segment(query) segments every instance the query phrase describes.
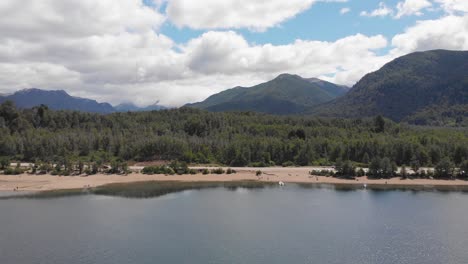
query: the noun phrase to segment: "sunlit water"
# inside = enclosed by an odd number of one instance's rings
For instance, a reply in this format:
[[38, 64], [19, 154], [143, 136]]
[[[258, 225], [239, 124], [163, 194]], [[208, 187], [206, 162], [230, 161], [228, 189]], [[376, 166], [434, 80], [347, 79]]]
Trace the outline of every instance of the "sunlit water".
[[255, 190], [237, 190], [213, 189], [178, 193], [150, 199], [131, 199], [97, 196], [87, 196], [52, 199], [17, 199], [0, 201], [0, 264], [33, 263], [110, 263], [324, 263], [364, 264], [369, 263], [389, 264], [400, 263], [423, 264], [440, 263], [468, 263], [468, 194], [459, 193], [384, 191], [357, 190], [353, 191], [338, 191], [330, 189], [304, 189], [293, 185], [285, 188], [271, 188]]

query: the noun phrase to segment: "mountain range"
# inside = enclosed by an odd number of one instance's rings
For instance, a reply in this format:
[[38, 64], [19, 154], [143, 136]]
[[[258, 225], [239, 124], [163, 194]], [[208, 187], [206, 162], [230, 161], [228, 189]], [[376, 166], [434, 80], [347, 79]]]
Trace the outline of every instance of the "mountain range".
[[297, 75], [286, 74], [282, 74], [272, 80], [252, 87], [236, 87], [211, 96], [202, 102], [185, 105], [188, 106], [217, 112], [226, 111], [253, 111], [274, 114], [297, 114], [302, 112], [309, 108], [332, 100], [345, 94], [349, 88], [314, 78], [308, 80]]
[[380, 115], [398, 122], [402, 121], [419, 125], [452, 126], [468, 126], [468, 51], [433, 50], [429, 51], [412, 53], [398, 58], [388, 63], [378, 70], [366, 75], [350, 89], [317, 79], [307, 79], [294, 75], [283, 74], [271, 81], [248, 88], [237, 87], [214, 95], [200, 103], [186, 105], [213, 111], [254, 111], [275, 114], [294, 114], [311, 115], [327, 117], [362, 118]]
[[[270, 81], [250, 87], [235, 87], [211, 96], [201, 102], [185, 106], [219, 112], [224, 111], [251, 111], [282, 115], [289, 114], [312, 115], [326, 117], [355, 118], [364, 118], [380, 115], [398, 122], [402, 121], [412, 124], [442, 126], [468, 126], [468, 51], [431, 50], [431, 51], [411, 53], [391, 61], [378, 70], [366, 75], [351, 88], [314, 78], [304, 78], [297, 75], [282, 74]], [[19, 108], [28, 108], [42, 104], [48, 105], [52, 109], [63, 110], [61, 109], [101, 113], [160, 110], [166, 108], [156, 104], [141, 108], [129, 103], [119, 105], [114, 107], [107, 103], [99, 103], [94, 100], [70, 96], [64, 91], [48, 91], [37, 89], [25, 89], [10, 95], [0, 95], [0, 103], [11, 99]]]
[[459, 122], [468, 117], [468, 51], [434, 50], [430, 51], [413, 53], [396, 59], [383, 66], [380, 70], [366, 75], [344, 96], [328, 103], [309, 109], [308, 113], [321, 116], [343, 117], [347, 118], [366, 117], [381, 115], [396, 121], [406, 121], [410, 123], [425, 125], [445, 125]]
[[134, 112], [141, 111], [149, 111], [166, 109], [166, 107], [156, 104], [145, 107], [139, 107], [131, 103], [121, 104], [114, 107], [108, 103], [98, 103], [97, 101], [89, 99], [71, 96], [66, 92], [62, 90], [53, 90], [51, 91], [34, 88], [17, 91], [10, 95], [0, 95], [0, 103], [9, 100], [14, 102], [17, 107], [22, 108], [30, 108], [41, 105], [45, 105], [54, 110], [70, 110], [106, 114], [116, 112], [125, 112], [130, 111]]
[[118, 112], [132, 112], [151, 111], [157, 111], [161, 110], [168, 109], [167, 107], [160, 105], [158, 100], [157, 102], [151, 105], [144, 107], [139, 107], [132, 103], [123, 103], [116, 106], [114, 106], [115, 111]]

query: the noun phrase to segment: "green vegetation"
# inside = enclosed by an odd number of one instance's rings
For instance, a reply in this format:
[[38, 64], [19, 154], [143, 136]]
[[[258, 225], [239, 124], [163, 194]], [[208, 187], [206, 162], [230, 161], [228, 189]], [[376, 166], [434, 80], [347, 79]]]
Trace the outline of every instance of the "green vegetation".
[[251, 111], [274, 114], [294, 114], [300, 113], [309, 107], [333, 100], [335, 98], [345, 94], [348, 90], [347, 88], [317, 79], [304, 79], [297, 75], [283, 74], [272, 80], [249, 88], [239, 87], [233, 88], [211, 96], [203, 102], [188, 105], [188, 106], [217, 112], [228, 111]]
[[224, 169], [220, 168], [215, 168], [217, 169], [212, 169], [211, 172], [213, 174], [223, 174], [225, 173]]
[[385, 169], [378, 173], [385, 177], [390, 175], [395, 164], [399, 166], [424, 167], [435, 166], [447, 158], [457, 168], [468, 159], [468, 130], [443, 128], [415, 127], [395, 123], [387, 119], [329, 119], [313, 117], [285, 116], [273, 116], [248, 112], [240, 113], [212, 113], [195, 109], [185, 108], [155, 112], [119, 113], [104, 115], [65, 111], [53, 111], [43, 106], [25, 110], [18, 110], [9, 102], [0, 105], [0, 157], [5, 160], [33, 162], [36, 173], [49, 173], [65, 175], [84, 173], [126, 173], [128, 161], [147, 161], [156, 160], [179, 161], [172, 168], [175, 173], [187, 173], [187, 164], [222, 164], [228, 166], [276, 165], [293, 166], [316, 165], [333, 165], [340, 161], [349, 161], [359, 167], [377, 164], [377, 159], [385, 163]]
[[352, 177], [356, 176], [356, 169], [352, 162], [351, 162], [348, 160], [343, 162], [341, 159], [338, 159], [335, 166], [336, 171], [335, 176], [342, 177]]
[[369, 117], [377, 115], [381, 115], [396, 121], [403, 121], [418, 125], [445, 126], [468, 126], [468, 51], [457, 51], [435, 50], [431, 51], [413, 53], [399, 58], [387, 64], [376, 72], [368, 74], [363, 78], [344, 96], [337, 99], [330, 103], [317, 107], [308, 112], [316, 115], [353, 118], [360, 117]]

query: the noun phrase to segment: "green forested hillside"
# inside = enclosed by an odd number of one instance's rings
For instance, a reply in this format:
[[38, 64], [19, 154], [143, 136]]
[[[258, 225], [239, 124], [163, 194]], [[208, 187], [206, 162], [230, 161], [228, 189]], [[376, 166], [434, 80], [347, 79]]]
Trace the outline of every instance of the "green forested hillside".
[[348, 89], [344, 86], [340, 86], [324, 81], [317, 79], [305, 79], [296, 75], [282, 74], [273, 80], [249, 88], [241, 87], [230, 89], [214, 95], [202, 102], [188, 105], [186, 106], [218, 112], [225, 111], [251, 111], [274, 114], [292, 114], [302, 112], [309, 107], [329, 101], [346, 93]]
[[468, 51], [433, 50], [435, 51], [419, 52], [401, 57], [387, 64], [379, 70], [364, 77], [344, 96], [309, 111], [311, 113], [323, 116], [348, 117], [354, 118], [381, 115], [396, 121], [406, 121], [417, 124], [432, 125], [468, 125]]
[[387, 157], [398, 165], [414, 163], [427, 166], [439, 163], [444, 158], [448, 158], [457, 165], [468, 158], [468, 129], [453, 129], [410, 127], [380, 118], [374, 119], [332, 119], [309, 117], [275, 116], [248, 112], [226, 113], [215, 113], [189, 108], [185, 108], [155, 112], [117, 113], [106, 115], [65, 111], [53, 111], [44, 106], [21, 110], [17, 109], [10, 103], [5, 103], [0, 106], [0, 156], [18, 160], [31, 161], [39, 160], [60, 162], [79, 159], [91, 162], [108, 161], [115, 159], [128, 160], [177, 160], [195, 163], [219, 163], [233, 166], [286, 164], [307, 165], [333, 164], [340, 159], [366, 164], [376, 157]]

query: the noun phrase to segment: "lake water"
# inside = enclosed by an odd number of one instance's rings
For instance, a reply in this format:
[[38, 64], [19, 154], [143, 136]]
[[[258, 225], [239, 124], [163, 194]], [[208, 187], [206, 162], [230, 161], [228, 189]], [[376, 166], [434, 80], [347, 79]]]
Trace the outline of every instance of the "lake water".
[[340, 191], [329, 189], [307, 189], [290, 185], [283, 188], [271, 188], [252, 190], [240, 189], [233, 191], [222, 189], [213, 189], [183, 192], [150, 199], [132, 199], [98, 196], [86, 196], [49, 199], [17, 199], [0, 201], [0, 264], [43, 263], [113, 263], [291, 263], [329, 263], [364, 264], [368, 263], [391, 264], [468, 263], [468, 194], [458, 193], [395, 191], [372, 191], [368, 190]]

